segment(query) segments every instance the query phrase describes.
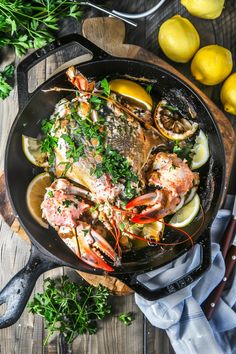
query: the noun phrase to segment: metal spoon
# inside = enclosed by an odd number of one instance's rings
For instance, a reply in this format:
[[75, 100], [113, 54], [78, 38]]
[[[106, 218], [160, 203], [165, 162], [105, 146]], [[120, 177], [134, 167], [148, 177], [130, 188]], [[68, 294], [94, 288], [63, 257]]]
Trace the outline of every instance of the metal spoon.
[[134, 22], [128, 19], [124, 18], [118, 14], [114, 13], [113, 12], [106, 9], [102, 7], [98, 6], [93, 3], [92, 3], [89, 1], [82, 1], [78, 3], [81, 5], [83, 5], [92, 7], [96, 9], [113, 17], [115, 17], [122, 20], [123, 21], [135, 27], [137, 27], [137, 23]]

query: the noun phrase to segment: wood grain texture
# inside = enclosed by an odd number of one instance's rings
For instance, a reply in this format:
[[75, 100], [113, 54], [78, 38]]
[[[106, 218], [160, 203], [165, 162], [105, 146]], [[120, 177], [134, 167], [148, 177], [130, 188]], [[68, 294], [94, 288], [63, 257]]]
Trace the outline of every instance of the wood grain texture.
[[[140, 312], [135, 306], [133, 296], [122, 298], [114, 297], [113, 303], [117, 306], [117, 313], [133, 310], [138, 316], [132, 326], [127, 328], [115, 318], [109, 318], [106, 324], [95, 337], [82, 336], [75, 341], [72, 352], [77, 354], [112, 353], [118, 353], [127, 354], [131, 352], [135, 354], [174, 354], [165, 332], [151, 326], [142, 316]], [[138, 20], [138, 29], [126, 25], [126, 37], [125, 42], [145, 48], [166, 61], [170, 63], [161, 51], [156, 40], [158, 28], [164, 20], [178, 13], [190, 19], [198, 30], [201, 37], [201, 45], [215, 43], [225, 46], [231, 50], [236, 59], [236, 43], [235, 39], [236, 19], [236, 0], [227, 0], [224, 11], [219, 19], [212, 21], [204, 21], [191, 16], [181, 5], [179, 0], [166, 1], [161, 10], [145, 19]], [[45, 333], [43, 329], [43, 323], [41, 317], [29, 315], [26, 309], [18, 323], [11, 327], [0, 331], [0, 354], [37, 354], [60, 353], [58, 337], [54, 338], [47, 347], [43, 348], [42, 344]], [[0, 290], [9, 279], [26, 263], [29, 255], [29, 246], [13, 232], [3, 220], [0, 224]], [[17, 102], [17, 92], [16, 87], [8, 99], [0, 103], [0, 170], [3, 170], [4, 151], [9, 130], [18, 109]], [[140, 12], [156, 4], [156, 0], [145, 1], [141, 0], [133, 1], [121, 0], [117, 2], [106, 0], [106, 6], [129, 12]], [[220, 107], [219, 96], [220, 85], [213, 87], [205, 87], [196, 82], [194, 83]], [[80, 32], [81, 28], [80, 24], [74, 20], [63, 21], [59, 35], [75, 32]], [[52, 71], [48, 65], [56, 66], [55, 62], [49, 63], [42, 66], [42, 74], [38, 70], [31, 73], [31, 81], [32, 87], [36, 87], [36, 79], [41, 77], [43, 79]], [[179, 71], [190, 78], [189, 65], [175, 64], [171, 63]], [[4, 52], [4, 62], [0, 63], [1, 67], [15, 59], [11, 52]], [[99, 12], [87, 8], [85, 17], [101, 16]], [[42, 275], [36, 285], [35, 291], [42, 291]], [[228, 117], [236, 128], [236, 117], [228, 116]], [[235, 184], [236, 168], [234, 168], [234, 176], [231, 183], [232, 189]], [[45, 276], [56, 274], [58, 270], [44, 274]], [[117, 29], [117, 39], [121, 35]], [[60, 60], [57, 65], [62, 65]], [[133, 46], [132, 51], [137, 50]]]

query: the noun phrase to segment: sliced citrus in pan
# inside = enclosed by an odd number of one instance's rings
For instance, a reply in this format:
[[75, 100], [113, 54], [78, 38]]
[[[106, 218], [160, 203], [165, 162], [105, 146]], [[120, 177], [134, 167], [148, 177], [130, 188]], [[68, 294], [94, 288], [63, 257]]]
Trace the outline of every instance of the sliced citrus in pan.
[[207, 161], [210, 155], [209, 151], [209, 147], [208, 140], [206, 136], [202, 130], [200, 130], [199, 134], [196, 139], [195, 142], [193, 149], [193, 156], [191, 165], [191, 169], [194, 170], [199, 168], [204, 165]]
[[163, 235], [165, 226], [164, 224], [164, 220], [162, 219], [160, 220], [163, 222], [157, 221], [149, 224], [145, 224], [142, 230], [142, 235], [147, 239], [158, 241], [160, 241], [160, 240]]
[[144, 88], [140, 85], [130, 80], [124, 79], [116, 79], [109, 82], [110, 88], [110, 90], [136, 102], [142, 106], [143, 106], [148, 110], [152, 110], [153, 102], [151, 97]]
[[190, 224], [197, 215], [199, 211], [200, 207], [200, 199], [197, 193], [192, 200], [187, 204], [177, 211], [171, 219], [169, 223], [174, 226], [179, 228], [184, 227]]
[[26, 196], [26, 200], [28, 208], [33, 218], [42, 226], [46, 228], [48, 228], [48, 224], [46, 223], [42, 217], [42, 211], [40, 206], [44, 198], [45, 192], [46, 192], [46, 188], [50, 186], [52, 182], [50, 174], [46, 172], [45, 172], [36, 176], [30, 183], [27, 189]]
[[157, 106], [154, 113], [154, 120], [155, 124], [158, 129], [163, 135], [169, 139], [174, 140], [183, 140], [190, 137], [195, 133], [198, 128], [198, 124], [181, 115], [176, 107], [169, 105], [166, 100], [162, 100]]
[[41, 149], [41, 141], [35, 138], [30, 137], [23, 135], [22, 136], [22, 147], [25, 155], [28, 160], [33, 164], [40, 167], [46, 167], [47, 165], [47, 154], [42, 152]]

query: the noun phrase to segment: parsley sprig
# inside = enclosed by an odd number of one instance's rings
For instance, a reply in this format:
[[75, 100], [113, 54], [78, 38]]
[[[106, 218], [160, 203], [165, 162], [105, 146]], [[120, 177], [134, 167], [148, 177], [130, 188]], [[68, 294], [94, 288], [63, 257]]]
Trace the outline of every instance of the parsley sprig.
[[[13, 77], [14, 73], [14, 66], [12, 65], [7, 65], [4, 69], [0, 74], [0, 98], [3, 99], [7, 98], [9, 95], [12, 89], [12, 87], [9, 83], [8, 80]], [[1, 16], [0, 19], [1, 21]]]
[[49, 278], [44, 281], [44, 292], [36, 294], [33, 299], [28, 305], [29, 311], [35, 314], [41, 315], [45, 320], [46, 329], [48, 330], [48, 334], [44, 342], [45, 345], [54, 332], [59, 332], [63, 333], [67, 342], [71, 343], [75, 337], [86, 333], [93, 334], [97, 332], [97, 320], [101, 320], [112, 311], [108, 303], [109, 292], [108, 289], [100, 285], [96, 288], [92, 286], [80, 286], [73, 282], [72, 283], [66, 275], [62, 277], [54, 280]]
[[17, 56], [20, 56], [26, 53], [29, 48], [39, 48], [50, 42], [54, 39], [54, 31], [59, 29], [58, 24], [59, 17], [73, 17], [77, 19], [81, 19], [82, 13], [80, 10], [79, 4], [66, 0], [0, 0], [0, 48], [9, 45], [14, 47]]
[[182, 143], [178, 141], [175, 141], [175, 144], [173, 148], [173, 153], [177, 153], [176, 154], [179, 158], [183, 160], [186, 159], [188, 164], [190, 165], [192, 160], [192, 154], [193, 144], [189, 142], [184, 142]]
[[124, 323], [127, 326], [131, 325], [131, 324], [134, 319], [134, 317], [132, 313], [130, 312], [128, 313], [123, 313], [118, 317], [120, 321]]
[[55, 157], [55, 153], [54, 150], [57, 145], [58, 141], [58, 138], [54, 136], [51, 135], [51, 130], [53, 129], [55, 118], [53, 115], [49, 120], [43, 120], [41, 128], [42, 132], [44, 133], [44, 137], [41, 142], [41, 151], [48, 154], [48, 161], [49, 165], [52, 165], [54, 161]]

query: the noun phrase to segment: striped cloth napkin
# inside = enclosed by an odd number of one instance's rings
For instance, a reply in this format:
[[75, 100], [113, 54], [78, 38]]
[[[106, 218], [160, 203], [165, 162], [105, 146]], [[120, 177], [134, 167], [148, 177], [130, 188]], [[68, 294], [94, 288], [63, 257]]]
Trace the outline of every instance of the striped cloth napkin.
[[[236, 354], [236, 269], [233, 270], [232, 283], [228, 289], [224, 291], [211, 320], [208, 322], [200, 306], [223, 278], [225, 269], [224, 261], [220, 249], [219, 242], [225, 230], [230, 219], [233, 199], [232, 196], [228, 196], [225, 208], [219, 211], [212, 225], [211, 231], [212, 243], [212, 264], [210, 269], [199, 279], [184, 289], [179, 290], [178, 292], [156, 301], [148, 301], [135, 293], [135, 301], [152, 325], [166, 330], [176, 354]], [[139, 280], [152, 289], [160, 287], [167, 284], [193, 269], [199, 263], [200, 255], [200, 246], [196, 245], [193, 249], [175, 261], [157, 270], [139, 276]]]

